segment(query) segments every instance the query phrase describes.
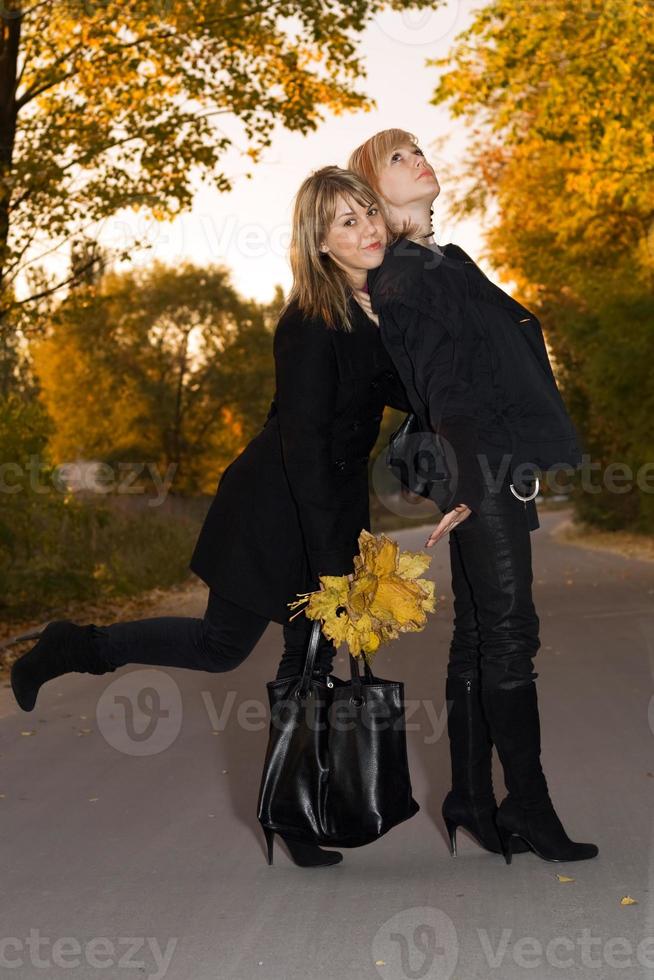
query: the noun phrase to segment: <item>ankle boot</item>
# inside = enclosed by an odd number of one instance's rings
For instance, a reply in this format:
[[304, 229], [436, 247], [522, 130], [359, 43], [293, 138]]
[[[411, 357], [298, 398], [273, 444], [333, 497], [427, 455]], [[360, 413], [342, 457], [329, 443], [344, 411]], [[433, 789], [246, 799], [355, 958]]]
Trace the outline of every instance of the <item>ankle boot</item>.
[[71, 671], [98, 674], [114, 671], [116, 667], [102, 658], [93, 647], [93, 637], [94, 625], [79, 626], [69, 621], [53, 621], [45, 627], [35, 645], [12, 664], [10, 681], [17, 704], [26, 712], [32, 711], [35, 705], [39, 689], [47, 681]]
[[[443, 802], [442, 813], [449, 837], [452, 856], [456, 856], [456, 830], [459, 825], [469, 832], [483, 848], [495, 853], [503, 852], [495, 821], [497, 807], [492, 784], [492, 745], [480, 698], [479, 680], [453, 677], [446, 680], [446, 698], [448, 705], [448, 728], [452, 773], [452, 788]], [[529, 849], [521, 840], [513, 849], [515, 853]]]
[[[342, 853], [337, 851], [324, 851], [317, 845], [293, 839], [281, 833], [277, 832], [286, 845], [292, 859], [296, 865], [303, 867], [310, 867], [329, 866], [339, 863], [344, 859]], [[263, 827], [267, 844], [268, 864], [273, 865], [273, 848], [275, 831], [267, 827]]]
[[539, 713], [536, 685], [532, 682], [512, 689], [482, 688], [482, 699], [491, 734], [503, 766], [508, 796], [500, 805], [497, 815], [497, 825], [506, 862], [510, 864], [517, 840], [523, 840], [543, 861], [568, 862], [593, 858], [599, 853], [596, 844], [574, 842], [567, 835], [554, 809], [540, 761], [541, 746]]

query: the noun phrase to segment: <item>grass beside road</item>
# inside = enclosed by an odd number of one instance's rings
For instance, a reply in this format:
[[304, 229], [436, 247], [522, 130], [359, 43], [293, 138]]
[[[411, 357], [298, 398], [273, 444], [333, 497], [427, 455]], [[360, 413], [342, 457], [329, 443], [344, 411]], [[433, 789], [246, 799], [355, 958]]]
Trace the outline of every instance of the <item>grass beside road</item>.
[[556, 540], [589, 549], [607, 551], [629, 558], [650, 561], [654, 561], [654, 537], [650, 535], [640, 535], [623, 531], [608, 531], [598, 530], [585, 523], [571, 519], [561, 524], [554, 534]]

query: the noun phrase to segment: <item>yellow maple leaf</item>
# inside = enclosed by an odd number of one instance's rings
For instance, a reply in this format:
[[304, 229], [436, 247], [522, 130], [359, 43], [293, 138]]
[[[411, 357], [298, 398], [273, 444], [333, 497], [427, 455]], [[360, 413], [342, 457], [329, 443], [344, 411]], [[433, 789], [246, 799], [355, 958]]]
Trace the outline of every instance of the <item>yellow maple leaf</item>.
[[338, 646], [344, 642], [353, 656], [375, 653], [381, 644], [396, 638], [403, 632], [422, 630], [426, 623], [426, 613], [436, 610], [435, 583], [418, 577], [429, 567], [432, 557], [422, 553], [400, 552], [398, 544], [382, 534], [377, 537], [363, 529], [359, 537], [359, 553], [353, 560], [354, 574], [350, 581], [347, 576], [320, 576], [321, 590], [304, 595], [289, 605], [292, 609], [305, 604], [304, 612], [309, 619], [321, 619], [323, 634]]
[[398, 573], [408, 578], [415, 579], [425, 571], [429, 567], [432, 557], [422, 552], [413, 553], [409, 551], [401, 552], [398, 561]]
[[377, 618], [383, 621], [394, 620], [400, 630], [404, 628], [416, 628], [425, 624], [426, 617], [421, 605], [422, 591], [411, 582], [404, 581], [399, 576], [389, 575], [379, 580], [370, 604], [371, 613]]

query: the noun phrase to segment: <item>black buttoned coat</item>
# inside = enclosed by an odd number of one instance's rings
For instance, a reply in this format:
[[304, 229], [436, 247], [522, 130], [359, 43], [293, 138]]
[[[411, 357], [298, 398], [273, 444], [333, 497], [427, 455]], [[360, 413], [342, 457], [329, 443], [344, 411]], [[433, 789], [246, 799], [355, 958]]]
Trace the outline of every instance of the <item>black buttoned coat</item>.
[[307, 319], [296, 306], [289, 308], [276, 327], [273, 345], [277, 388], [263, 429], [224, 471], [204, 522], [189, 567], [217, 593], [278, 623], [288, 622], [288, 604], [300, 593], [319, 588], [318, 575], [351, 573], [361, 530], [370, 528], [368, 489], [368, 458], [378, 435], [385, 404], [408, 411], [410, 407], [403, 387], [380, 338], [378, 328], [352, 298], [353, 332], [329, 329], [321, 319]]
[[463, 250], [454, 244], [444, 245], [444, 256], [402, 237], [389, 247], [382, 265], [368, 274], [371, 302], [380, 319], [380, 335], [397, 368], [415, 412], [448, 440], [455, 452], [458, 470], [447, 502], [436, 501], [445, 511], [462, 502], [476, 512], [487, 492], [479, 455], [495, 462], [505, 453], [509, 455], [511, 472], [544, 471], [562, 465], [577, 467], [581, 464], [581, 443], [557, 387], [538, 318], [490, 280]]

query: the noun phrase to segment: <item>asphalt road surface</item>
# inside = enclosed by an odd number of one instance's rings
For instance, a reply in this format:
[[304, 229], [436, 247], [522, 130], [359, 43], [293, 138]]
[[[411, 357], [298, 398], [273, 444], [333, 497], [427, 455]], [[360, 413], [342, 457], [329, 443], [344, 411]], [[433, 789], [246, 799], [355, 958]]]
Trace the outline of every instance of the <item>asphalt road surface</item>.
[[[282, 630], [272, 624], [251, 656], [236, 672], [220, 674], [129, 666], [106, 676], [67, 675], [44, 686], [33, 714], [18, 711], [7, 687], [0, 690], [0, 812], [2, 820], [2, 926], [0, 932], [0, 977], [39, 978], [210, 980], [409, 980], [488, 980], [654, 977], [653, 827], [654, 765], [654, 564], [558, 543], [550, 533], [567, 514], [541, 514], [541, 528], [533, 533], [535, 593], [543, 643], [536, 659], [543, 731], [543, 762], [558, 813], [573, 839], [596, 841], [601, 852], [595, 860], [564, 865], [543, 862], [532, 853], [517, 855], [510, 866], [459, 832], [459, 857], [450, 857], [439, 810], [450, 781], [444, 688], [452, 612], [446, 540], [435, 547], [431, 573], [442, 601], [424, 633], [404, 636], [377, 655], [376, 673], [405, 681], [413, 789], [421, 812], [370, 846], [345, 850], [341, 865], [317, 869], [296, 868], [276, 838], [274, 866], [268, 867], [255, 808], [267, 736], [266, 681], [275, 676]], [[182, 604], [158, 606], [156, 614], [202, 615], [207, 591], [200, 585]], [[424, 528], [395, 534], [404, 548], [422, 548]], [[496, 759], [495, 782], [498, 799], [504, 794], [500, 767]], [[342, 653], [336, 671], [346, 677]]]

